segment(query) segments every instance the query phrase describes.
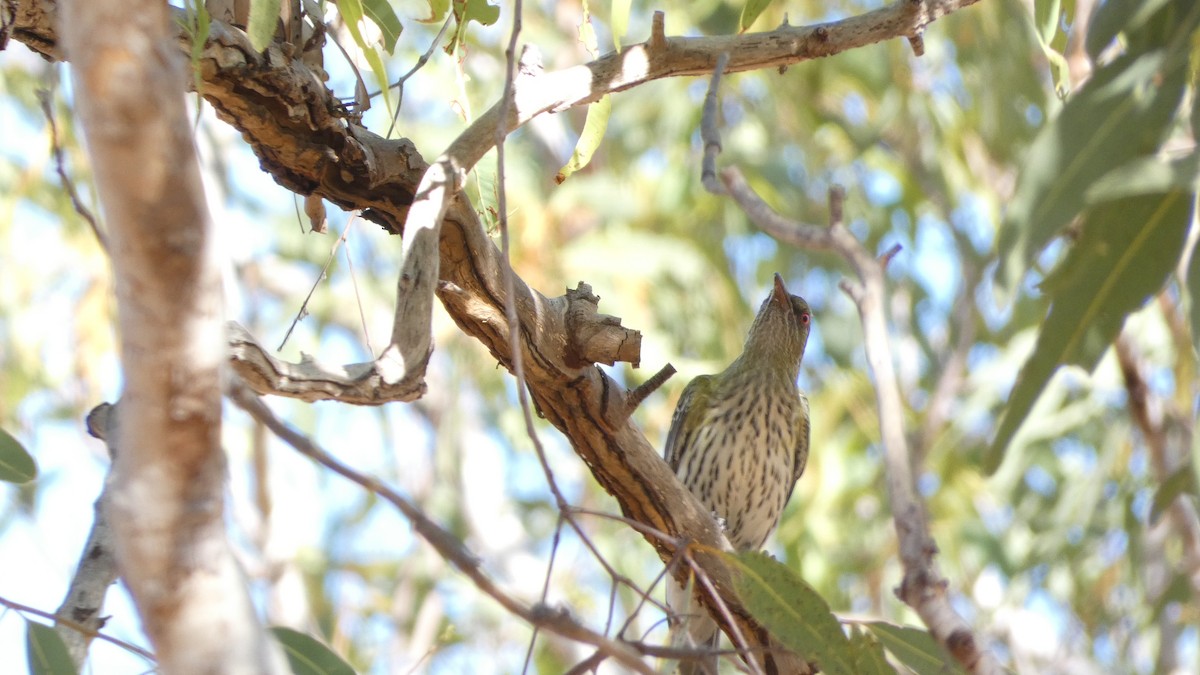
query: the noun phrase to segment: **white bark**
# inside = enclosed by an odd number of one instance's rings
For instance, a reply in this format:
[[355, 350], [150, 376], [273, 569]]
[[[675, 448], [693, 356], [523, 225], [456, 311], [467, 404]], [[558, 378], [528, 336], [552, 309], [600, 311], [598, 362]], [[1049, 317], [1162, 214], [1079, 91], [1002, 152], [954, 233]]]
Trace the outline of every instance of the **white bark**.
[[115, 534], [117, 565], [135, 601], [164, 673], [255, 673], [288, 672], [281, 651], [259, 624], [226, 539], [223, 511], [225, 466], [220, 444], [221, 401], [220, 370], [226, 354], [217, 258], [183, 96], [186, 75], [166, 3], [157, 1], [69, 0], [63, 4], [61, 35], [71, 62], [76, 108], [81, 118], [106, 220], [117, 292], [125, 383], [108, 513]]

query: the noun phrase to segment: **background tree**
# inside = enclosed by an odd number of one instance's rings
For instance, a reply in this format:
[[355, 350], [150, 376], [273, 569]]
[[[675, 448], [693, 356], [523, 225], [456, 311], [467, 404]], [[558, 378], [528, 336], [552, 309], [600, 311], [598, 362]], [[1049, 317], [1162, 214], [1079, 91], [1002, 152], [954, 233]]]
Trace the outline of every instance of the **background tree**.
[[[801, 382], [813, 402], [813, 458], [772, 547], [851, 627], [875, 619], [922, 624], [893, 593], [910, 569], [894, 530], [886, 463], [897, 445], [878, 418], [886, 384], [865, 354], [856, 304], [836, 287], [862, 270], [835, 253], [783, 245], [752, 227], [763, 216], [701, 189], [703, 99], [709, 83], [707, 76], [724, 50], [737, 73], [720, 82], [718, 183], [735, 166], [770, 208], [790, 221], [827, 224], [829, 187], [846, 185], [842, 225], [871, 255], [904, 246], [886, 265], [888, 329], [915, 479], [955, 607], [986, 652], [1018, 670], [1171, 671], [1195, 666], [1194, 597], [1200, 560], [1195, 509], [1195, 274], [1187, 274], [1195, 235], [1195, 6], [1186, 2], [1035, 5], [989, 1], [934, 22], [924, 34], [807, 60], [852, 45], [849, 27], [871, 25], [861, 6], [706, 3], [620, 7], [560, 4], [525, 6], [517, 43], [538, 46], [546, 73], [511, 47], [513, 9], [474, 2], [409, 6], [343, 2], [277, 26], [216, 5], [176, 13], [194, 85], [204, 97], [195, 125], [209, 206], [225, 249], [230, 315], [248, 327], [231, 341], [243, 378], [300, 397], [419, 399], [411, 404], [364, 408], [268, 399], [272, 416], [242, 389], [232, 395], [255, 419], [226, 406], [227, 532], [265, 622], [318, 636], [360, 670], [559, 671], [581, 663], [653, 663], [635, 650], [663, 641], [662, 613], [641, 598], [680, 543], [591, 512], [624, 513], [667, 534], [714, 545], [715, 530], [648, 456], [661, 443], [675, 398], [691, 375], [719, 370], [737, 350], [758, 298], [777, 269], [812, 304], [816, 321]], [[106, 257], [81, 212], [105, 210], [95, 232], [115, 232], [100, 160], [86, 161], [69, 110], [86, 120], [79, 89], [53, 86], [61, 71], [15, 44], [63, 59], [56, 5], [22, 0], [2, 4], [4, 164], [3, 397], [0, 424], [36, 457], [41, 477], [11, 494], [0, 550], [10, 581], [0, 592], [31, 620], [61, 601], [108, 461], [101, 446], [80, 441], [84, 412], [120, 393]], [[584, 293], [545, 300], [583, 278], [625, 326], [641, 331], [640, 368], [590, 369], [590, 361], [639, 357], [609, 348], [626, 330], [598, 318]], [[600, 106], [536, 116], [630, 86], [610, 99], [607, 126], [588, 167], [554, 184], [580, 133], [596, 129]], [[785, 20], [797, 24], [864, 16], [821, 32], [798, 28], [800, 58], [734, 51]], [[425, 312], [419, 290], [438, 291], [428, 369], [421, 321], [394, 321], [391, 281], [408, 264], [399, 317]], [[145, 645], [127, 595], [110, 592], [105, 632]], [[620, 388], [637, 386], [669, 360], [680, 372], [625, 419]], [[350, 487], [278, 442], [278, 436], [312, 456], [322, 447], [374, 483]], [[514, 101], [501, 178], [486, 157], [501, 120], [477, 112], [499, 100]], [[495, 362], [515, 369], [515, 343], [536, 409], [567, 434], [523, 421], [522, 390]], [[142, 658], [97, 642], [90, 659], [102, 673], [145, 670]], [[321, 213], [313, 193], [364, 218], [326, 211], [337, 240], [303, 233]], [[921, 27], [956, 3], [892, 6]], [[518, 277], [507, 292], [502, 257], [483, 236], [476, 217], [503, 241]], [[315, 385], [303, 378], [353, 360], [372, 364]], [[289, 333], [279, 361], [267, 361], [246, 335], [271, 343]], [[646, 48], [596, 60], [591, 52], [649, 37]], [[433, 189], [460, 181], [468, 198], [440, 204]], [[423, 168], [444, 147], [447, 183]], [[9, 644], [26, 629], [11, 613], [0, 625]], [[899, 657], [898, 636], [875, 624], [872, 632]], [[502, 326], [511, 308], [524, 320], [515, 341]], [[367, 94], [423, 61], [388, 95]], [[726, 564], [690, 547], [701, 569]], [[670, 35], [736, 36], [724, 40], [681, 42]], [[167, 644], [149, 631], [165, 669]], [[570, 65], [597, 63], [584, 79]], [[464, 542], [482, 565], [462, 559]]]

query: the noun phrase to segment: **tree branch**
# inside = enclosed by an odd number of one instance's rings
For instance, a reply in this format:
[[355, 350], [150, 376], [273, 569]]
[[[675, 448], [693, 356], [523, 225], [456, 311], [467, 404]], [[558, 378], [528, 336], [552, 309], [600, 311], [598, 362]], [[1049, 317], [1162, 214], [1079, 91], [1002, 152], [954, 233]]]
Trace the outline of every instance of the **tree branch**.
[[413, 503], [377, 479], [362, 474], [340, 462], [309, 438], [278, 418], [264, 403], [247, 389], [235, 384], [230, 388], [229, 397], [241, 408], [282, 440], [307, 457], [388, 501], [410, 522], [414, 530], [444, 558], [472, 581], [479, 590], [496, 601], [508, 611], [537, 627], [596, 647], [601, 652], [637, 672], [653, 675], [655, 671], [642, 662], [640, 653], [629, 643], [610, 639], [587, 628], [563, 611], [540, 605], [527, 605], [507, 592], [483, 571], [480, 560], [449, 532], [428, 517]]
[[[338, 398], [344, 390], [347, 402], [361, 403], [365, 391], [377, 397], [371, 404], [419, 397], [430, 345], [429, 324], [435, 282], [454, 276], [438, 272], [441, 262], [433, 252], [443, 221], [464, 228], [480, 227], [472, 207], [458, 193], [468, 172], [495, 143], [497, 128], [516, 129], [536, 116], [594, 102], [604, 95], [668, 77], [710, 74], [720, 54], [729, 53], [729, 72], [779, 67], [826, 56], [892, 38], [917, 36], [932, 21], [979, 0], [901, 0], [866, 14], [814, 26], [782, 26], [772, 31], [715, 37], [666, 37], [661, 15], [656, 15], [651, 40], [603, 56], [587, 64], [545, 73], [531, 50], [522, 59], [509, 106], [498, 104], [478, 118], [432, 165], [426, 163], [408, 139], [387, 140], [356, 124], [325, 85], [320, 74], [276, 45], [259, 54], [242, 31], [214, 20], [199, 64], [205, 95], [220, 117], [240, 130], [266, 170], [283, 186], [304, 196], [316, 194], [348, 210], [362, 210], [364, 217], [397, 234], [410, 230], [403, 246], [392, 341], [375, 363], [345, 366], [343, 370], [364, 382], [329, 387], [327, 371], [312, 373], [318, 382], [310, 389], [325, 392], [321, 397]], [[57, 6], [50, 0], [16, 0], [13, 37], [50, 58], [62, 58], [53, 21]], [[310, 391], [300, 381], [288, 380], [289, 386], [272, 393], [309, 399]], [[180, 49], [190, 51], [181, 33]]]
[[[93, 524], [76, 569], [63, 601], [56, 613], [56, 630], [66, 645], [77, 670], [82, 672], [90, 642], [106, 622], [101, 613], [108, 588], [116, 581], [118, 574], [113, 533], [106, 514], [109, 497], [108, 480], [106, 476], [105, 485], [95, 502]], [[115, 406], [102, 402], [87, 415], [87, 427], [90, 434], [106, 443], [110, 459], [116, 456], [115, 432], [117, 423]]]

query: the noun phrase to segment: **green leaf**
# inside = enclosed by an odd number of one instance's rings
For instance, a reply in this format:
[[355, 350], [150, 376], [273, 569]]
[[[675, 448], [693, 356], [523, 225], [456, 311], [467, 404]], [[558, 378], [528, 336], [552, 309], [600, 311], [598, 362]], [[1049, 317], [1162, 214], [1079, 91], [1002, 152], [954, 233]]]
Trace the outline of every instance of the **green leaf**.
[[1085, 202], [1092, 205], [1124, 197], [1167, 192], [1177, 190], [1192, 192], [1200, 190], [1200, 153], [1193, 152], [1181, 158], [1166, 161], [1156, 156], [1139, 157], [1113, 169], [1096, 181], [1085, 193]]
[[451, 6], [457, 23], [454, 34], [444, 50], [452, 55], [463, 38], [463, 31], [472, 20], [486, 26], [494, 24], [499, 19], [499, 7], [488, 4], [487, 0], [452, 0]]
[[748, 30], [755, 21], [771, 2], [771, 0], [746, 0], [741, 13], [739, 24], [739, 32], [744, 32]]
[[627, 33], [631, 11], [632, 0], [613, 0], [610, 7], [610, 25], [615, 49], [621, 50], [621, 41]]
[[247, 33], [252, 45], [256, 51], [260, 52], [264, 51], [274, 38], [280, 15], [281, 0], [251, 0], [250, 11]]
[[282, 645], [294, 675], [355, 675], [353, 668], [327, 646], [309, 635], [285, 627], [277, 626], [270, 629]]
[[1102, 51], [1122, 32], [1134, 31], [1140, 28], [1150, 16], [1166, 4], [1170, 0], [1110, 0], [1097, 7], [1087, 32], [1085, 47], [1094, 61]]
[[0, 481], [20, 484], [34, 480], [38, 474], [36, 463], [33, 458], [25, 449], [18, 440], [0, 427]]
[[27, 656], [29, 672], [33, 675], [75, 675], [77, 671], [64, 642], [54, 628], [32, 621], [26, 621], [27, 632], [26, 637]]
[[1083, 209], [1086, 189], [1105, 173], [1135, 157], [1154, 153], [1176, 111], [1184, 89], [1186, 69], [1179, 59], [1168, 60], [1164, 49], [1146, 55], [1121, 57], [1096, 73], [1088, 84], [1068, 101], [1060, 114], [1039, 132], [1024, 159], [1017, 190], [998, 243], [1002, 262], [1000, 283], [1014, 289], [1037, 253]]
[[[1186, 277], [1187, 300], [1193, 343], [1197, 356], [1200, 356], [1200, 243], [1197, 243], [1197, 235], [1193, 234], [1191, 243], [1192, 247]], [[1200, 228], [1200, 196], [1195, 197], [1198, 203], [1193, 207], [1193, 228]], [[1200, 442], [1200, 433], [1194, 433], [1195, 438]], [[1197, 464], [1197, 470], [1200, 471], [1200, 464]]]
[[403, 30], [403, 26], [388, 0], [362, 0], [362, 6], [365, 14], [381, 31], [384, 50], [389, 54], [393, 54], [397, 40]]
[[894, 675], [897, 670], [888, 663], [881, 643], [865, 632], [857, 625], [853, 625], [849, 640], [854, 662], [854, 672], [863, 675]]
[[1190, 462], [1188, 462], [1178, 468], [1169, 476], [1163, 482], [1155, 493], [1149, 518], [1151, 524], [1156, 523], [1164, 511], [1173, 503], [1175, 499], [1186, 493], [1192, 495], [1200, 494], [1196, 481], [1196, 474]]
[[389, 81], [385, 65], [377, 49], [372, 45], [368, 45], [360, 29], [359, 22], [364, 18], [364, 11], [362, 0], [339, 0], [338, 7], [344, 20], [345, 24], [356, 44], [360, 48], [379, 84], [389, 117], [393, 116], [392, 105], [390, 99]]
[[907, 626], [902, 626], [880, 621], [862, 623], [876, 636], [896, 659], [919, 675], [937, 675], [964, 674], [963, 669], [933, 638], [927, 631]]
[[590, 11], [587, 1], [581, 2], [581, 22], [578, 28], [578, 37], [579, 41], [584, 47], [592, 58], [598, 57], [598, 42], [594, 27], [591, 21]]
[[831, 675], [855, 673], [849, 641], [836, 617], [831, 613], [825, 600], [795, 572], [767, 555], [756, 551], [737, 554], [722, 554], [728, 564], [738, 572], [734, 581], [736, 592], [753, 615], [777, 638], [787, 647], [809, 661], [818, 663], [822, 672]]
[[1061, 0], [1035, 0], [1034, 20], [1036, 29], [1044, 45], [1050, 45], [1058, 29], [1059, 18], [1061, 9]]
[[1177, 191], [1164, 194], [1141, 195], [1099, 204], [1089, 212], [1079, 240], [1042, 286], [1051, 298], [1051, 306], [1039, 334], [1034, 351], [1020, 372], [994, 440], [984, 458], [984, 470], [990, 474], [998, 468], [1007, 447], [1059, 365], [1074, 364], [1092, 370], [1119, 331], [1127, 315], [1136, 310], [1163, 287], [1179, 259], [1192, 214], [1192, 195]]
[[430, 8], [430, 17], [420, 20], [424, 22], [438, 22], [443, 21], [449, 9], [450, 4], [450, 0], [428, 0], [428, 4]]
[[574, 173], [586, 166], [604, 137], [611, 110], [610, 96], [606, 95], [595, 103], [589, 106], [583, 129], [570, 159], [560, 170], [555, 177], [555, 182], [560, 184]]
[[1069, 95], [1071, 87], [1070, 66], [1065, 56], [1046, 42], [1041, 42], [1043, 52], [1049, 63], [1056, 94], [1060, 99], [1064, 99]]

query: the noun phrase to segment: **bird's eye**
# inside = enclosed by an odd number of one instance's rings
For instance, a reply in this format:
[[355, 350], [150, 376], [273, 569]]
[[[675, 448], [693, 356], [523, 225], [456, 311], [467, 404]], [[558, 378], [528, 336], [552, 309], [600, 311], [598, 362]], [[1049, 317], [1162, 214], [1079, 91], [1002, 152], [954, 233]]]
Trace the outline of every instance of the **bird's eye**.
[[800, 314], [800, 322], [805, 325], [807, 325], [810, 323], [811, 317], [808, 312], [804, 312]]

